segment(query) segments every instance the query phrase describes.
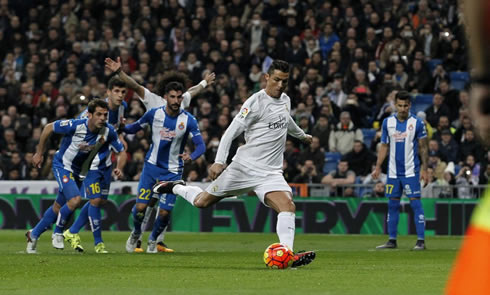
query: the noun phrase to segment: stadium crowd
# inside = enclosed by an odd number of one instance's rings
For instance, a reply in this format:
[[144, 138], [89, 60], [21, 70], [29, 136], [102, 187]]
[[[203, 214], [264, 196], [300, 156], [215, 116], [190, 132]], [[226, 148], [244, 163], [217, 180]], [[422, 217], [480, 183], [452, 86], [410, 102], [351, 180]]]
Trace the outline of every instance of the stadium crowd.
[[[205, 155], [185, 167], [184, 179], [190, 181], [207, 181], [207, 166], [213, 162], [221, 136], [245, 100], [265, 84], [263, 76], [273, 59], [286, 59], [292, 66], [288, 91], [292, 104], [292, 116], [304, 131], [315, 136], [309, 147], [291, 138], [286, 144], [284, 175], [290, 183], [324, 183], [333, 188], [356, 183], [375, 184], [369, 176], [376, 157], [382, 120], [393, 113], [395, 91], [406, 90], [414, 95], [430, 94], [433, 102], [417, 114], [425, 121], [430, 139], [430, 173], [433, 184], [487, 184], [489, 175], [488, 152], [476, 140], [468, 110], [468, 85], [456, 86], [449, 73], [469, 71], [461, 7], [456, 0], [375, 0], [369, 1], [329, 0], [248, 0], [216, 1], [139, 0], [69, 1], [55, 0], [0, 0], [0, 59], [2, 63], [0, 77], [0, 179], [11, 180], [53, 179], [51, 161], [61, 137], [53, 137], [42, 169], [32, 167], [30, 163], [44, 125], [54, 120], [73, 118], [84, 109], [90, 100], [105, 97], [107, 80], [114, 74], [104, 67], [104, 58], [121, 56], [122, 70], [153, 92], [165, 72], [173, 70], [185, 73], [190, 77], [187, 87], [199, 83], [205, 73], [216, 72], [216, 82], [193, 100], [188, 110], [196, 116], [207, 148]], [[138, 181], [150, 142], [144, 131], [126, 137], [129, 158], [124, 180]], [[127, 122], [133, 122], [143, 115], [145, 108], [131, 89], [127, 95]], [[333, 169], [326, 165], [326, 153], [339, 155]], [[373, 189], [373, 196], [383, 196], [383, 189]], [[458, 191], [459, 197], [470, 197], [470, 192]], [[234, 144], [234, 150], [245, 140], [239, 137]]]

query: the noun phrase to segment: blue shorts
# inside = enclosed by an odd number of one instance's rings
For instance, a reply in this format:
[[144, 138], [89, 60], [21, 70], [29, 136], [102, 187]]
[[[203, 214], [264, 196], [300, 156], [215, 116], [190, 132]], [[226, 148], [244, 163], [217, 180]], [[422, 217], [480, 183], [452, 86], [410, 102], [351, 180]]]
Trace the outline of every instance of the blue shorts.
[[71, 172], [62, 168], [54, 167], [52, 169], [55, 178], [59, 186], [58, 195], [55, 201], [61, 205], [63, 205], [68, 201], [74, 197], [81, 196], [81, 188], [82, 182], [79, 177], [75, 175]]
[[[172, 173], [165, 169], [160, 168], [154, 165], [145, 162], [138, 186], [138, 196], [135, 203], [140, 203], [147, 204], [150, 202], [150, 198], [153, 197], [152, 190], [153, 185], [162, 180], [171, 181], [182, 179], [182, 175]], [[176, 195], [172, 194], [163, 194], [157, 197], [161, 200], [160, 201], [159, 208], [164, 210], [171, 211], [175, 204], [176, 199]]]
[[83, 181], [84, 193], [85, 191], [84, 197], [91, 199], [101, 198], [107, 200], [110, 187], [112, 167], [108, 167], [100, 170], [90, 170], [87, 175]]
[[386, 191], [386, 196], [389, 198], [400, 198], [404, 190], [406, 195], [409, 198], [421, 198], [421, 187], [420, 182], [419, 175], [417, 175], [413, 177], [408, 177], [388, 178], [387, 183], [385, 187]]

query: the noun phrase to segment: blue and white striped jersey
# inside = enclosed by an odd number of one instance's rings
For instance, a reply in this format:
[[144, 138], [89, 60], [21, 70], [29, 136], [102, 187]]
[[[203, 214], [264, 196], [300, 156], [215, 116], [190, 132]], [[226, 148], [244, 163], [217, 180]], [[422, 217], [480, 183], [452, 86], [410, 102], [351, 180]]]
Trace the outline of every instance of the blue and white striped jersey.
[[[111, 155], [111, 151], [109, 150], [107, 151], [99, 152], [94, 159], [90, 168], [90, 170], [99, 170], [107, 168], [112, 166]], [[108, 123], [113, 126], [117, 129], [122, 122], [124, 115], [125, 111], [127, 108], [127, 104], [124, 100], [121, 105], [115, 110], [109, 109], [108, 118]], [[88, 107], [78, 116], [79, 119], [88, 117]], [[108, 98], [106, 98], [105, 101], [108, 102]]]
[[59, 149], [56, 153], [53, 160], [53, 167], [62, 168], [71, 172], [78, 176], [80, 174], [83, 164], [87, 159], [90, 153], [94, 148], [97, 142], [104, 141], [103, 145], [100, 149], [98, 154], [110, 154], [110, 148], [117, 152], [122, 152], [124, 148], [118, 137], [117, 133], [112, 125], [106, 123], [105, 134], [94, 133], [89, 130], [88, 125], [88, 119], [84, 119], [59, 120], [54, 122], [53, 129], [55, 133], [64, 134]]
[[[165, 107], [154, 108], [145, 113], [140, 119], [132, 124], [126, 126], [124, 130], [129, 133], [135, 133], [148, 125], [151, 127], [151, 134], [152, 142], [149, 150], [146, 155], [146, 161], [161, 168], [165, 169], [174, 174], [181, 174], [183, 170], [183, 162], [179, 155], [184, 152], [187, 139], [190, 133], [195, 138], [200, 138], [200, 131], [198, 127], [198, 123], [194, 116], [183, 110], [175, 117], [169, 116], [165, 111]], [[204, 150], [195, 156], [197, 157], [204, 152]]]
[[389, 152], [388, 175], [389, 178], [405, 177], [412, 177], [420, 174], [420, 160], [418, 154], [418, 140], [427, 136], [425, 125], [421, 119], [411, 114], [408, 117], [404, 122], [400, 122], [395, 114], [383, 120], [381, 142], [389, 145]]

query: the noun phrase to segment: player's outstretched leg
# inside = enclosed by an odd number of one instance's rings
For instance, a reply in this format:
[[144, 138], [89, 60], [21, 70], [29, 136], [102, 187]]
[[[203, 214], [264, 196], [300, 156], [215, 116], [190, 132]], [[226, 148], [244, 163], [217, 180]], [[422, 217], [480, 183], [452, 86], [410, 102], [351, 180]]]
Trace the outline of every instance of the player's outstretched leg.
[[175, 193], [173, 191], [174, 186], [179, 185], [186, 185], [185, 181], [181, 180], [178, 180], [174, 181], [161, 181], [155, 184], [152, 189], [153, 193], [162, 194], [171, 194]]

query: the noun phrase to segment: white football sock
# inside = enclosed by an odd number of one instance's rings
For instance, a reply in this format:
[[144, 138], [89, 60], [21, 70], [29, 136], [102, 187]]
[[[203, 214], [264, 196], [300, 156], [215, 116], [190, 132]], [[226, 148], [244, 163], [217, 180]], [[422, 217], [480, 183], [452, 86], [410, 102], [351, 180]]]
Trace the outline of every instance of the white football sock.
[[182, 197], [192, 205], [194, 206], [194, 202], [197, 196], [203, 191], [200, 187], [194, 186], [175, 185], [173, 188], [173, 193]]
[[295, 232], [295, 213], [291, 212], [281, 212], [278, 214], [278, 218], [276, 227], [276, 231], [279, 238], [280, 243], [286, 245], [293, 251], [294, 238]]

